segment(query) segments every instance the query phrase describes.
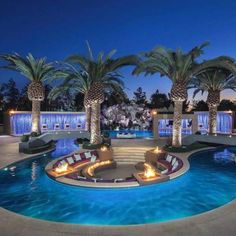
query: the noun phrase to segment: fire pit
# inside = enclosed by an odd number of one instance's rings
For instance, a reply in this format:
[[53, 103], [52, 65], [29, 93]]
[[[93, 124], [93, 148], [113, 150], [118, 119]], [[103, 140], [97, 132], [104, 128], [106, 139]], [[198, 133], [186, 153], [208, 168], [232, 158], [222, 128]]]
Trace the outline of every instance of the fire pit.
[[165, 175], [163, 175], [156, 170], [152, 165], [148, 163], [144, 163], [144, 172], [136, 173], [134, 175], [135, 179], [136, 178], [140, 185], [146, 185], [150, 184], [163, 182], [168, 180], [169, 178], [169, 176]]

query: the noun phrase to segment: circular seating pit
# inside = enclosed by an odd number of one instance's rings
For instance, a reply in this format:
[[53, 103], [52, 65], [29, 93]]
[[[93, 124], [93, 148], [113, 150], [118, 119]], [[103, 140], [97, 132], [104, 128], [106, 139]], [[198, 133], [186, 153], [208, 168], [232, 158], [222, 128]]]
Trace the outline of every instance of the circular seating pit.
[[[96, 183], [96, 187], [99, 187], [99, 183], [115, 183], [135, 183], [137, 186], [138, 180], [133, 176], [128, 176], [124, 178], [117, 178], [105, 179], [98, 176], [97, 173], [102, 170], [113, 168], [116, 168], [116, 162], [112, 160], [108, 161], [100, 161], [98, 152], [95, 149], [90, 151], [83, 151], [78, 153], [74, 153], [59, 159], [55, 161], [50, 167], [46, 167], [46, 171], [49, 176], [55, 179], [62, 177], [80, 182], [85, 182]], [[161, 155], [156, 155], [155, 160], [155, 166], [157, 170], [160, 174], [168, 176], [173, 173], [176, 172], [182, 168], [183, 164], [182, 160], [175, 156], [171, 155], [167, 153], [161, 153]], [[66, 170], [61, 172], [56, 171], [59, 169], [66, 164]], [[140, 166], [136, 169], [140, 170]], [[145, 160], [149, 162], [148, 158]], [[153, 165], [153, 159], [151, 162]]]

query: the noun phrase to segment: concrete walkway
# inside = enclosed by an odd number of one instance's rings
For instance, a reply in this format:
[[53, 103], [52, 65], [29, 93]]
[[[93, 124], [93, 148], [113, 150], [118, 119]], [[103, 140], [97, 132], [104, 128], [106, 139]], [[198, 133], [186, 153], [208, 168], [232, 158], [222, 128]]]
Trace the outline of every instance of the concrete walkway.
[[196, 142], [212, 143], [217, 144], [224, 145], [228, 145], [235, 146], [236, 142], [236, 137], [235, 135], [217, 134], [215, 135], [190, 135], [183, 138], [183, 144], [185, 145], [189, 145]]
[[[142, 235], [155, 236], [159, 235], [170, 236], [217, 236], [228, 235], [226, 236], [236, 235], [236, 226], [235, 222], [236, 216], [236, 201], [233, 202], [212, 211], [192, 217], [190, 217], [183, 219], [164, 223], [128, 226], [103, 226], [99, 227], [95, 226], [85, 226], [69, 224], [65, 224], [38, 220], [22, 216], [6, 210], [0, 207], [0, 236], [41, 236], [45, 235], [50, 236], [75, 235], [86, 236], [95, 236], [99, 235], [104, 236], [144, 236]], [[0, 145], [0, 168], [15, 161], [21, 160], [22, 158], [26, 158], [29, 156], [18, 153], [18, 147], [17, 143]], [[185, 153], [185, 159], [189, 154]]]
[[0, 135], [0, 145], [12, 143], [16, 143], [20, 141], [20, 137], [15, 137], [8, 135]]

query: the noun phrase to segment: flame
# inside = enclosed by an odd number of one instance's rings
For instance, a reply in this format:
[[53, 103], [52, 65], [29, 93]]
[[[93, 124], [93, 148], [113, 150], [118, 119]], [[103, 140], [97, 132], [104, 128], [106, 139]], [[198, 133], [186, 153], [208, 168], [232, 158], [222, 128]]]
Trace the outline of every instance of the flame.
[[156, 176], [156, 172], [154, 167], [147, 163], [144, 163], [144, 176], [147, 178], [151, 178]]
[[12, 115], [16, 112], [12, 109], [12, 110], [9, 111], [9, 114]]
[[62, 173], [67, 171], [68, 167], [68, 163], [65, 163], [61, 165], [56, 168], [55, 171], [58, 173]]
[[105, 146], [102, 146], [100, 150], [103, 151], [107, 151], [109, 149]]
[[153, 110], [152, 113], [152, 115], [157, 115], [157, 111], [155, 110]]
[[98, 162], [88, 167], [87, 172], [90, 176], [94, 176], [94, 170], [99, 167], [102, 166], [110, 164], [112, 162], [109, 160], [105, 161]]
[[154, 153], [159, 153], [160, 151], [159, 147], [158, 146], [154, 149]]

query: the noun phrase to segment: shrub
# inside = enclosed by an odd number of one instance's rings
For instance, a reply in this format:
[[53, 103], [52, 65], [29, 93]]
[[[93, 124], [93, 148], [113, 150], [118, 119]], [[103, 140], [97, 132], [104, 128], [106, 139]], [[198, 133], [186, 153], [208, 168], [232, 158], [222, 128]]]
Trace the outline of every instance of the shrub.
[[31, 135], [29, 136], [33, 137], [37, 137], [41, 135], [40, 133], [35, 132], [31, 132]]
[[195, 134], [196, 135], [201, 135], [201, 132], [200, 131], [196, 131]]
[[110, 137], [109, 132], [103, 132], [103, 135], [101, 135], [105, 138], [109, 138]]
[[29, 140], [30, 135], [25, 135], [21, 136], [21, 142], [28, 142]]
[[87, 143], [83, 143], [82, 148], [85, 149], [94, 150], [92, 149], [97, 149], [101, 148], [102, 145], [100, 144], [95, 144]]
[[86, 138], [77, 138], [75, 142], [77, 144], [79, 144], [88, 143], [90, 140]]

